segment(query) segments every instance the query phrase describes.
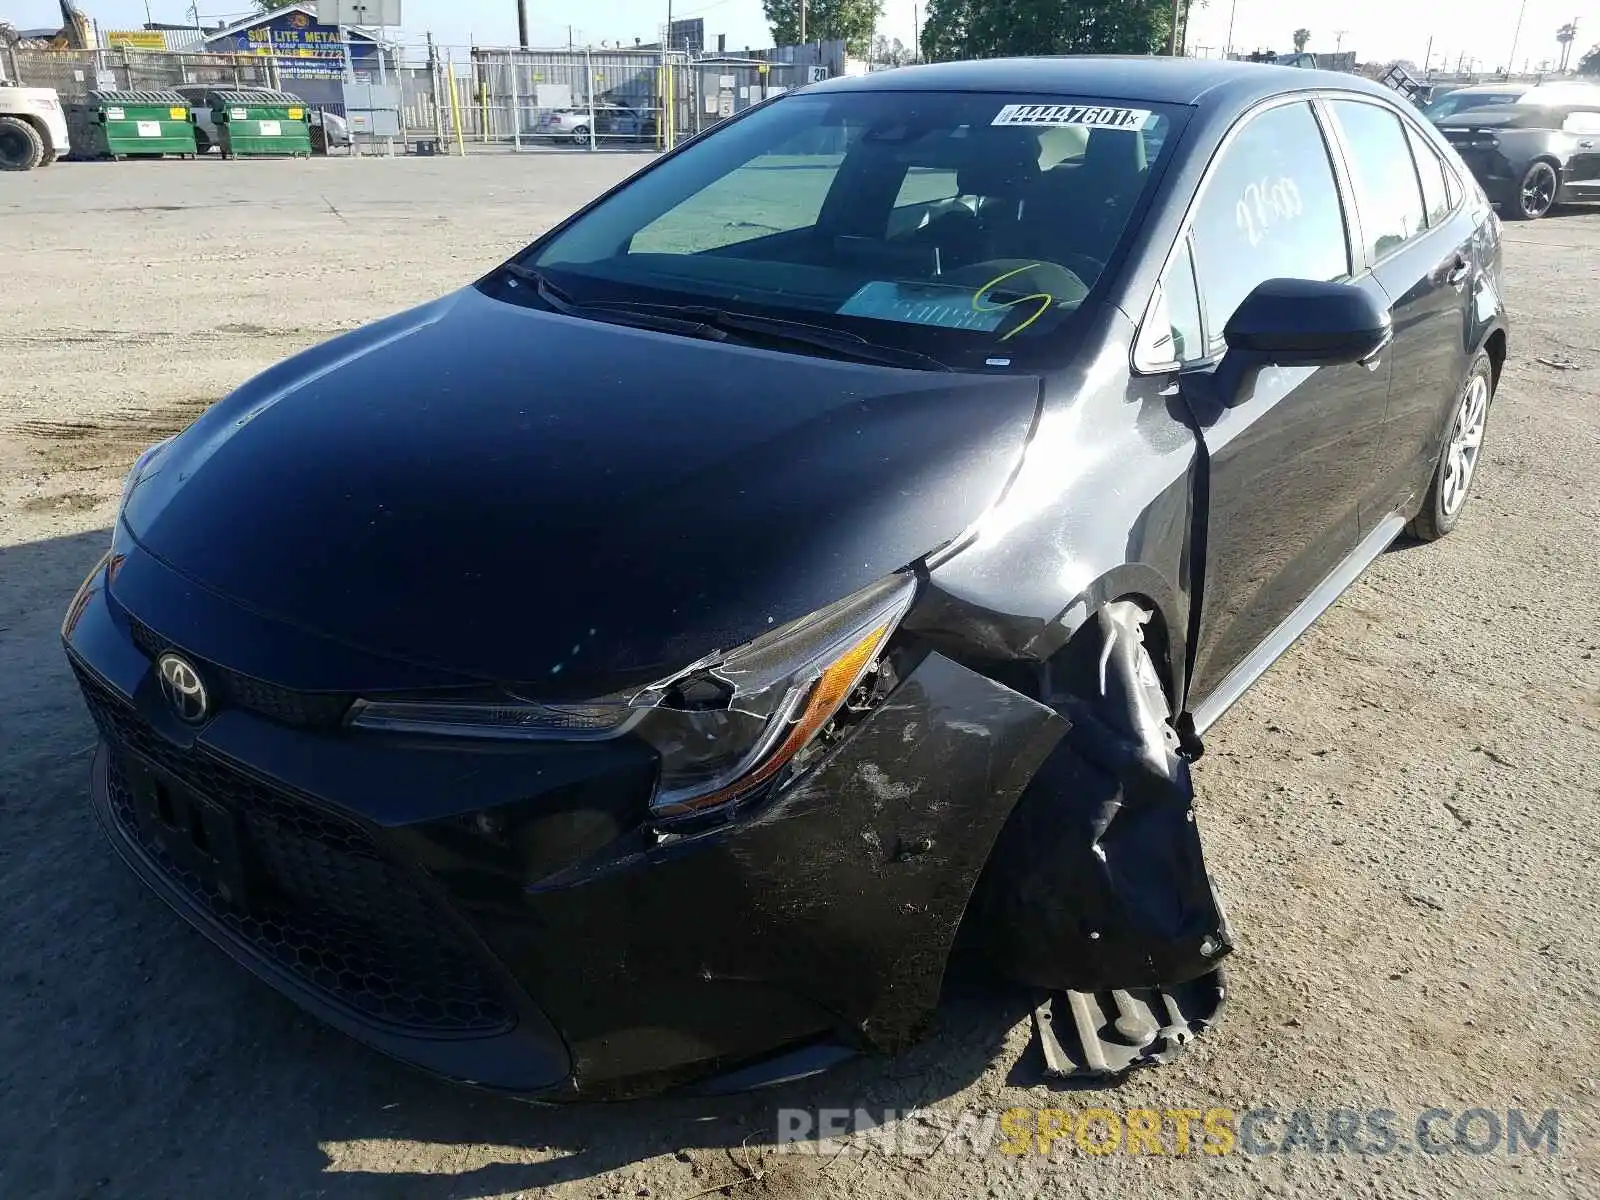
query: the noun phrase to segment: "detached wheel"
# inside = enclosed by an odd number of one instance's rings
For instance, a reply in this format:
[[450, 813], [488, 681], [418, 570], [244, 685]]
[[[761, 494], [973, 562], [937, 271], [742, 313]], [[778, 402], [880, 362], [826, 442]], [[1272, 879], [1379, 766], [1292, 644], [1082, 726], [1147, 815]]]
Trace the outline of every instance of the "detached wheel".
[[1474, 361], [1454, 410], [1429, 490], [1419, 514], [1408, 526], [1408, 532], [1420, 541], [1435, 541], [1455, 529], [1469, 495], [1483, 448], [1488, 414], [1493, 395], [1494, 381], [1492, 365], [1486, 353], [1480, 352]]
[[1520, 183], [1515, 201], [1509, 214], [1513, 219], [1536, 220], [1545, 217], [1553, 207], [1559, 187], [1559, 178], [1555, 169], [1550, 163], [1541, 161], [1532, 164], [1525, 173]]
[[15, 171], [29, 171], [45, 163], [46, 148], [43, 139], [35, 128], [26, 121], [17, 117], [5, 116], [0, 118], [0, 170]]

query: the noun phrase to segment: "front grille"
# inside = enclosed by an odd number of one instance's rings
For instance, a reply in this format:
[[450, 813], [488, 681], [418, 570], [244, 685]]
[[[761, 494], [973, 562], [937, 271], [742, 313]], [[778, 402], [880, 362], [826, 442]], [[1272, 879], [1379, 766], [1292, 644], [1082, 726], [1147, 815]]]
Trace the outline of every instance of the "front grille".
[[193, 659], [204, 671], [206, 680], [218, 694], [217, 703], [251, 711], [282, 724], [300, 728], [328, 728], [338, 726], [356, 697], [349, 694], [301, 692], [269, 684], [192, 655], [130, 614], [128, 619], [132, 640], [141, 651], [153, 660], [168, 651], [175, 651]]
[[[514, 1019], [487, 979], [485, 967], [438, 908], [359, 825], [243, 771], [221, 757], [198, 748], [187, 752], [165, 741], [96, 678], [74, 663], [90, 712], [113, 751], [110, 775], [110, 812], [122, 835], [139, 846], [155, 867], [232, 936], [355, 1014], [417, 1034], [489, 1035], [510, 1028]], [[136, 753], [193, 790], [228, 808], [240, 822], [251, 881], [251, 901], [247, 912], [230, 904], [217, 889], [173, 860], [139, 826], [120, 754]]]

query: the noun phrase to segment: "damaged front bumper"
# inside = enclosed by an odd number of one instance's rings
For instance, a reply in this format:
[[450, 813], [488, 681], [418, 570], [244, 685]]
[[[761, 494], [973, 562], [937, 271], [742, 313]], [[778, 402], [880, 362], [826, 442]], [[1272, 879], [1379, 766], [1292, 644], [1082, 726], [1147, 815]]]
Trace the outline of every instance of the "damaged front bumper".
[[935, 653], [922, 651], [893, 693], [808, 775], [732, 820], [683, 834], [658, 831], [646, 819], [651, 781], [649, 758], [620, 747], [503, 748], [411, 736], [352, 736], [296, 728], [232, 706], [198, 730], [175, 724], [146, 651], [98, 571], [85, 585], [62, 633], [102, 741], [93, 778], [95, 812], [122, 856], [173, 907], [251, 970], [327, 1021], [384, 1052], [452, 1079], [553, 1099], [630, 1095], [727, 1071], [785, 1048], [825, 1042], [895, 1052], [920, 1034], [933, 1014], [951, 945], [991, 847], [1020, 795], [1068, 728], [1056, 711]]

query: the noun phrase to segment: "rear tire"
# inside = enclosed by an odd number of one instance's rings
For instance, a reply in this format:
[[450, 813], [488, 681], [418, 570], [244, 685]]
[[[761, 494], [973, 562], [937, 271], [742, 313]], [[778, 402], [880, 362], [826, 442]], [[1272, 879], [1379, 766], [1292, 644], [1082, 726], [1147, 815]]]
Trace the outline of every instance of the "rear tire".
[[28, 171], [44, 164], [46, 151], [44, 140], [36, 129], [27, 121], [19, 117], [3, 116], [0, 120], [0, 170], [13, 171]]
[[1491, 359], [1481, 350], [1474, 360], [1456, 403], [1452, 408], [1440, 453], [1428, 491], [1420, 511], [1407, 527], [1408, 534], [1419, 541], [1430, 542], [1445, 536], [1455, 528], [1464, 509], [1481, 460], [1487, 421], [1494, 393], [1494, 375]]
[[1510, 204], [1506, 206], [1508, 218], [1515, 220], [1537, 220], [1547, 216], [1554, 206], [1560, 187], [1559, 174], [1553, 165], [1545, 161], [1538, 161], [1530, 165], [1520, 181]]
[[571, 139], [574, 145], [585, 146], [589, 143], [589, 127], [581, 125], [572, 130]]

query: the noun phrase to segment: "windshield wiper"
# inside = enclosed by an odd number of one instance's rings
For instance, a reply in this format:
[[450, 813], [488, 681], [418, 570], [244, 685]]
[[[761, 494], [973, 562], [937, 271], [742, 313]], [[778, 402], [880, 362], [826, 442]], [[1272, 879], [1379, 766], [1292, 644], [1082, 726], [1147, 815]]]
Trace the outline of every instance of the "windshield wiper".
[[760, 339], [824, 350], [855, 360], [923, 370], [950, 371], [951, 366], [931, 356], [914, 351], [873, 342], [849, 331], [803, 322], [730, 311], [704, 305], [680, 305], [607, 301], [591, 306], [611, 311], [661, 314], [702, 323], [720, 331], [748, 334]]
[[498, 271], [530, 286], [539, 300], [555, 312], [570, 316], [718, 341], [727, 340], [727, 332], [703, 321], [628, 309], [606, 304], [584, 304], [574, 301], [570, 294], [550, 281], [542, 272], [513, 261], [499, 264]]

